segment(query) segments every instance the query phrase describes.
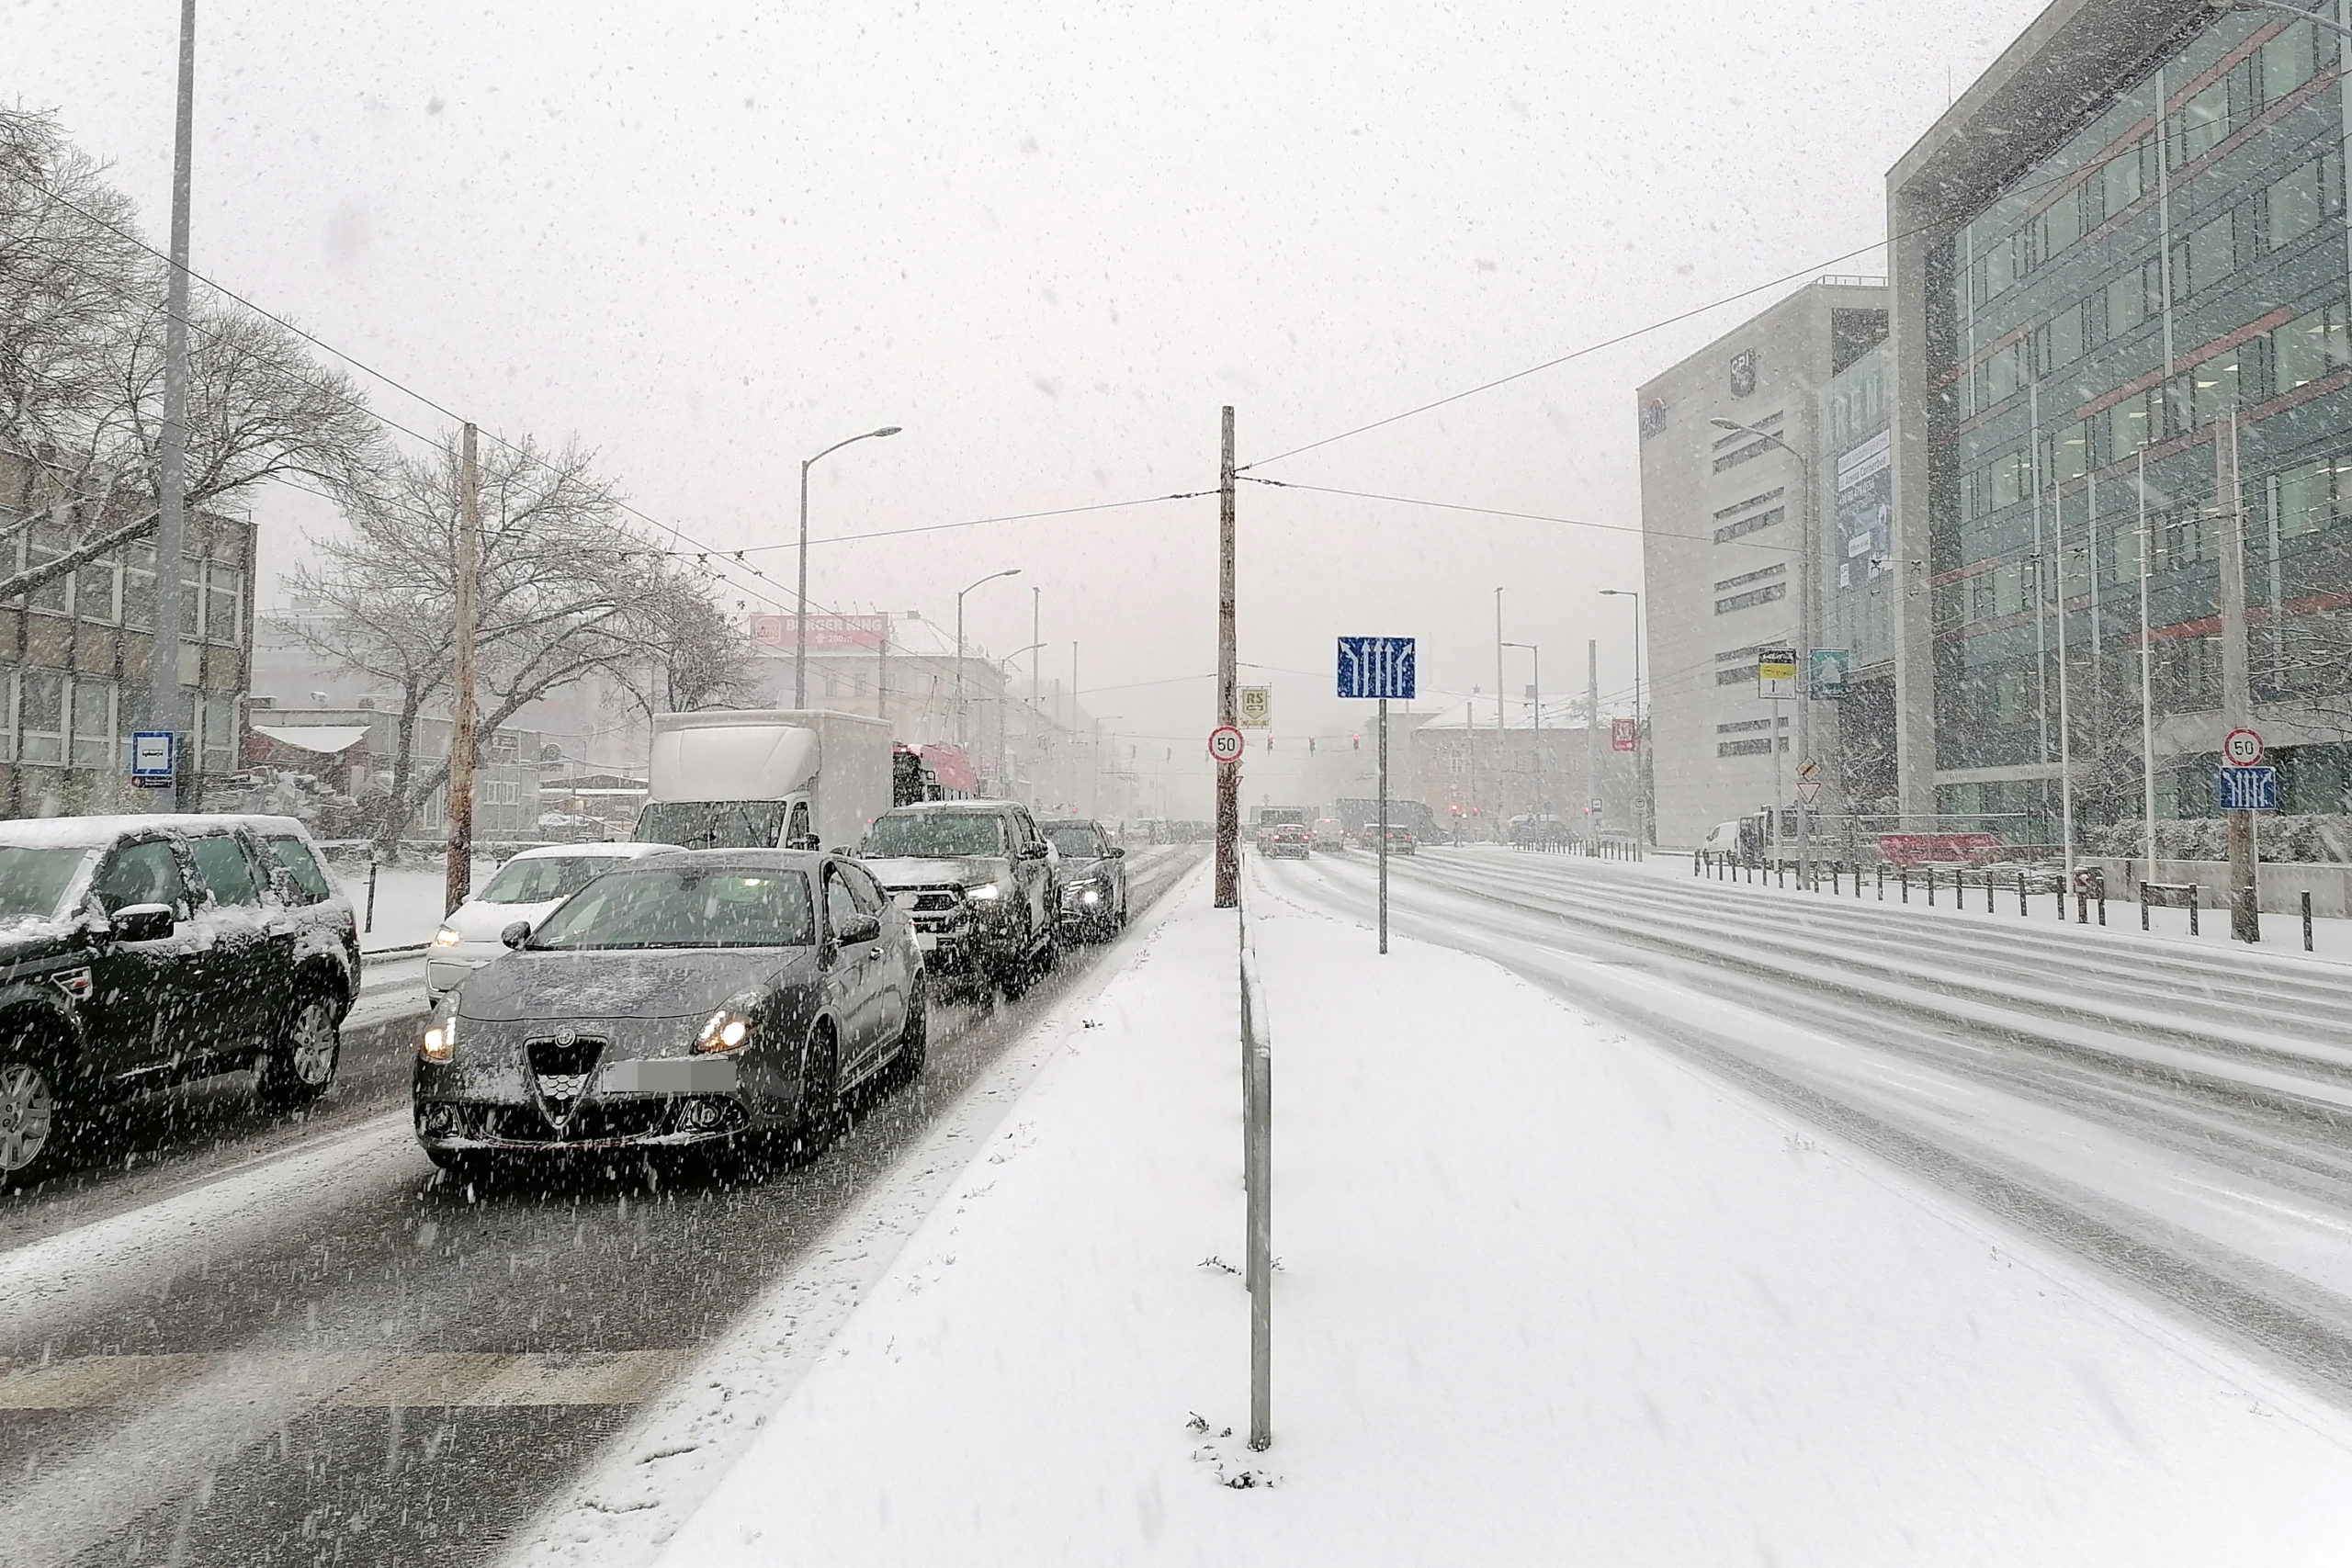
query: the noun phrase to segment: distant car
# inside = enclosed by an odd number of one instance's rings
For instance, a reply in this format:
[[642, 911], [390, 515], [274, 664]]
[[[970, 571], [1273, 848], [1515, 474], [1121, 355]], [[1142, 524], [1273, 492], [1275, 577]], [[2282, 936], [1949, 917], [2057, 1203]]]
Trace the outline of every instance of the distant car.
[[1125, 925], [1129, 913], [1125, 847], [1110, 843], [1102, 825], [1091, 820], [1069, 819], [1043, 821], [1039, 829], [1059, 852], [1063, 880], [1061, 919], [1064, 930], [1083, 938], [1108, 940]]
[[269, 1104], [301, 1107], [327, 1093], [339, 1064], [339, 1027], [358, 990], [361, 964], [354, 911], [326, 874], [308, 833], [295, 818], [266, 816], [153, 815], [0, 821], [0, 1187], [33, 1182], [53, 1167], [78, 1123], [139, 1094], [199, 1077], [254, 1069], [256, 1091]]
[[1261, 843], [1262, 852], [1270, 858], [1309, 858], [1313, 831], [1303, 823], [1279, 823], [1265, 829]]
[[1015, 992], [1053, 962], [1063, 898], [1056, 853], [1025, 807], [1005, 800], [969, 800], [900, 806], [875, 818], [858, 852], [899, 908], [910, 913], [927, 968], [987, 979]]
[[518, 919], [535, 924], [594, 877], [632, 859], [670, 850], [674, 846], [623, 841], [545, 846], [521, 852], [501, 865], [478, 892], [449, 915], [428, 946], [426, 970], [427, 1000], [438, 1003], [480, 968], [508, 952], [499, 934]]
[[1314, 826], [1311, 846], [1313, 850], [1321, 852], [1339, 852], [1346, 851], [1348, 840], [1344, 824], [1339, 818], [1326, 818], [1317, 820]]
[[[1411, 854], [1417, 852], [1419, 839], [1408, 829], [1393, 823], [1386, 828], [1388, 852], [1393, 854]], [[1380, 830], [1377, 824], [1368, 824], [1357, 831], [1356, 843], [1358, 848], [1376, 852], [1380, 843]]]
[[927, 1052], [927, 995], [910, 921], [856, 861], [813, 851], [675, 849], [626, 863], [583, 886], [538, 923], [509, 926], [510, 955], [481, 972], [433, 1010], [419, 1041], [413, 1082], [413, 1125], [427, 1155], [443, 1168], [464, 1173], [498, 1156], [701, 1147], [743, 1155], [821, 1150], [838, 1134], [855, 1090], [886, 1076], [919, 1074]]

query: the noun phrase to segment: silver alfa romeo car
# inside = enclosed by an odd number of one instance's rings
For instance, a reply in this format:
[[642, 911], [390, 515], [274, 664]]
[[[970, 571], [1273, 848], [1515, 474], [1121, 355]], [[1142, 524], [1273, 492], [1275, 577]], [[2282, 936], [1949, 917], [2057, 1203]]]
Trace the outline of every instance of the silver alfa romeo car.
[[924, 976], [910, 919], [854, 860], [812, 852], [727, 849], [671, 852], [620, 864], [571, 896], [535, 927], [518, 919], [502, 933], [507, 952], [470, 976], [431, 1015], [419, 1041], [413, 1095], [415, 1134], [436, 1164], [464, 1173], [496, 1157], [701, 1146], [713, 1153], [815, 1152], [837, 1135], [854, 1094], [888, 1077], [919, 1074], [927, 1042]]

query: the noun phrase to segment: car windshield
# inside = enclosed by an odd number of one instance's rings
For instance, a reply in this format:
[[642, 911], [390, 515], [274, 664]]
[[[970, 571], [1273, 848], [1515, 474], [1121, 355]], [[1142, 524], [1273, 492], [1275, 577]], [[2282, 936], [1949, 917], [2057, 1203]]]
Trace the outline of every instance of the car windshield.
[[774, 848], [780, 842], [786, 807], [779, 801], [731, 801], [728, 802], [656, 802], [646, 805], [639, 818], [633, 836], [639, 841], [672, 844], [690, 848]]
[[797, 871], [681, 867], [616, 872], [596, 880], [550, 915], [527, 943], [530, 948], [557, 950], [807, 946], [814, 942], [813, 912], [806, 877]]
[[1046, 835], [1063, 856], [1077, 858], [1099, 858], [1102, 852], [1102, 840], [1096, 829], [1091, 824], [1049, 826], [1044, 829]]
[[61, 912], [64, 896], [76, 872], [90, 852], [84, 848], [36, 848], [0, 846], [0, 923], [56, 918]]
[[1001, 855], [1003, 852], [1001, 824], [996, 816], [958, 812], [886, 815], [876, 819], [868, 829], [861, 852], [871, 858], [946, 858]]
[[508, 862], [491, 879], [477, 897], [483, 902], [494, 904], [544, 904], [567, 897], [604, 873], [626, 862], [611, 855], [548, 856], [521, 858]]

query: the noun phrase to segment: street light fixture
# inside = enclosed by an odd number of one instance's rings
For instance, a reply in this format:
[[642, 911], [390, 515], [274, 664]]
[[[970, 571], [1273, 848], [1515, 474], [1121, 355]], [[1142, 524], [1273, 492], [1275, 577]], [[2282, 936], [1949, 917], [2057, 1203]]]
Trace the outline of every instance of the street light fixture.
[[[1796, 749], [1801, 767], [1811, 756], [1810, 698], [1814, 609], [1815, 506], [1812, 464], [1808, 458], [1781, 436], [1716, 415], [1708, 422], [1716, 428], [1754, 437], [1779, 447], [1798, 465], [1802, 492], [1799, 539], [1795, 565], [1798, 585], [1796, 667], [1798, 678]], [[1800, 793], [1798, 809], [1798, 864], [1801, 880], [1809, 870], [1809, 813]], [[1776, 725], [1771, 738], [1776, 780], [1779, 776], [1780, 739]], [[1772, 807], [1776, 829], [1782, 803], [1776, 797]]]
[[1600, 596], [1627, 597], [1633, 601], [1634, 614], [1633, 662], [1635, 739], [1637, 811], [1637, 830], [1645, 843], [1654, 841], [1651, 818], [1650, 757], [1646, 742], [1642, 673], [1643, 647], [1640, 591], [1600, 590]]
[[969, 584], [956, 594], [956, 636], [955, 711], [955, 739], [959, 748], [965, 743], [965, 632], [964, 602], [966, 595], [986, 583], [1000, 579], [1020, 575], [1022, 569], [1012, 568], [987, 574]]
[[2269, 10], [2292, 16], [2335, 30], [2348, 37], [2352, 37], [2352, 28], [2342, 22], [2282, 0], [2209, 0], [2215, 11], [2225, 13], [2243, 10]]
[[1539, 847], [1544, 831], [1544, 757], [1541, 730], [1541, 698], [1540, 649], [1538, 645], [1521, 642], [1503, 642], [1499, 647], [1523, 649], [1531, 653], [1532, 666], [1532, 687], [1534, 801], [1534, 811]]
[[1043, 648], [1043, 643], [1034, 642], [994, 661], [998, 671], [995, 699], [998, 711], [998, 763], [1000, 779], [1010, 779], [1008, 722], [1009, 687], [1008, 673], [1010, 665], [1021, 657]]
[[805, 708], [808, 602], [808, 473], [815, 461], [859, 440], [894, 436], [901, 432], [902, 427], [888, 426], [857, 434], [832, 445], [802, 462], [800, 468], [795, 665], [795, 708]]

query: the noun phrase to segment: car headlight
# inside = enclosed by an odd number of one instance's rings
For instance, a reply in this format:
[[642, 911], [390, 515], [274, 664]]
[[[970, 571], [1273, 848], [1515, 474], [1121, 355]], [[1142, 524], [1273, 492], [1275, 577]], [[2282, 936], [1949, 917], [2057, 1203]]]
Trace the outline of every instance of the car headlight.
[[1081, 895], [1081, 902], [1090, 906], [1099, 903], [1102, 896], [1100, 890], [1093, 886], [1090, 886], [1085, 887]]
[[453, 1060], [458, 1042], [458, 1021], [454, 1010], [448, 1016], [435, 1021], [426, 1029], [419, 1043], [419, 1055], [424, 1060], [435, 1063], [447, 1063]]
[[463, 939], [454, 928], [444, 924], [436, 931], [431, 942], [431, 945], [437, 948], [445, 948], [456, 945]]
[[1002, 896], [1001, 887], [992, 882], [967, 886], [964, 891], [967, 897], [972, 900], [985, 902], [998, 900]]
[[741, 1049], [748, 1041], [752, 1027], [753, 1011], [762, 998], [757, 991], [746, 991], [729, 999], [712, 1014], [700, 1028], [694, 1043], [695, 1052], [705, 1054], [721, 1054]]

